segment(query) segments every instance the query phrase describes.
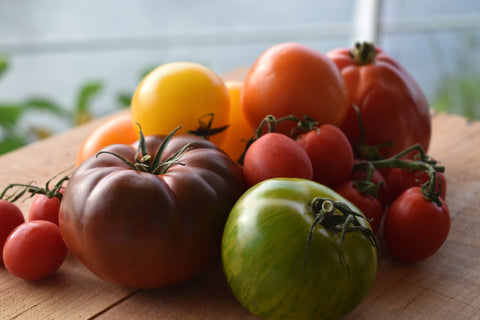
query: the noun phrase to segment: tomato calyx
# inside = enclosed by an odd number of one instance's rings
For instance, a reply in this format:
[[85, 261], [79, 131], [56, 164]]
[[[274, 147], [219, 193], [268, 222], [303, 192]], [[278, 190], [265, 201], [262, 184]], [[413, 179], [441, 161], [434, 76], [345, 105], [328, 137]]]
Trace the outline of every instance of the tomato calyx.
[[[436, 191], [436, 176], [437, 172], [444, 172], [446, 167], [437, 165], [437, 161], [427, 156], [420, 144], [416, 144], [398, 153], [390, 158], [370, 161], [364, 160], [354, 164], [353, 171], [363, 166], [377, 168], [400, 168], [413, 171], [427, 171], [429, 178], [421, 187], [422, 193], [428, 200], [433, 202], [440, 206], [442, 205], [439, 198], [441, 193], [441, 185], [438, 186], [440, 190]], [[404, 159], [405, 156], [413, 152], [417, 155], [412, 159]]]
[[312, 118], [307, 116], [300, 118], [294, 115], [289, 115], [278, 119], [272, 115], [267, 115], [262, 121], [251, 137], [246, 143], [245, 149], [238, 159], [238, 164], [243, 164], [245, 155], [250, 145], [258, 139], [263, 135], [267, 133], [276, 132], [276, 128], [277, 124], [287, 121], [295, 121], [297, 125], [290, 131], [290, 137], [294, 139], [299, 135], [310, 131], [318, 129], [318, 122]]
[[[7, 186], [0, 194], [0, 199], [4, 199], [13, 203], [18, 200], [26, 194], [29, 193], [29, 196], [26, 198], [30, 198], [37, 194], [42, 194], [49, 198], [58, 198], [61, 202], [63, 195], [64, 183], [68, 181], [70, 178], [68, 175], [64, 176], [57, 181], [53, 187], [50, 187], [51, 182], [66, 171], [62, 171], [47, 181], [44, 187], [35, 186], [32, 182], [26, 184], [16, 183], [12, 183]], [[12, 193], [8, 195], [8, 191], [15, 188], [18, 188]]]
[[179, 161], [185, 153], [189, 151], [194, 143], [192, 142], [185, 145], [169, 158], [164, 161], [161, 161], [162, 155], [168, 144], [175, 134], [181, 127], [178, 127], [168, 134], [162, 142], [152, 160], [152, 156], [148, 153], [146, 141], [140, 126], [137, 124], [140, 128], [139, 133], [140, 137], [135, 157], [135, 163], [134, 163], [115, 153], [107, 151], [101, 151], [96, 154], [96, 158], [101, 154], [109, 154], [115, 156], [126, 164], [135, 171], [150, 173], [156, 175], [160, 175], [166, 173], [170, 167], [176, 164], [179, 165], [185, 165]]
[[[229, 126], [230, 125], [221, 126], [223, 127], [212, 128], [212, 124], [214, 119], [214, 113], [208, 113], [208, 114], [201, 116], [198, 121], [199, 121], [199, 127], [195, 130], [191, 130], [187, 131], [187, 133], [203, 138], [207, 140], [212, 136], [220, 133], [226, 130]], [[203, 118], [209, 118], [207, 122], [204, 122]]]
[[352, 210], [344, 203], [327, 198], [315, 197], [307, 206], [308, 211], [313, 215], [314, 219], [308, 235], [303, 264], [302, 267], [302, 271], [304, 270], [308, 256], [315, 229], [320, 225], [330, 232], [340, 234], [341, 251], [340, 258], [347, 271], [350, 271], [349, 266], [346, 260], [343, 247], [344, 241], [346, 234], [353, 232], [360, 232], [364, 234], [370, 242], [373, 247], [379, 252], [379, 247], [377, 238], [371, 229], [360, 224], [359, 219], [364, 219], [368, 221], [368, 219], [359, 213]]
[[353, 49], [349, 51], [349, 56], [353, 59], [355, 64], [359, 66], [364, 65], [371, 64], [375, 62], [376, 53], [376, 49], [374, 44], [373, 43], [365, 42], [359, 43], [361, 42], [356, 42]]

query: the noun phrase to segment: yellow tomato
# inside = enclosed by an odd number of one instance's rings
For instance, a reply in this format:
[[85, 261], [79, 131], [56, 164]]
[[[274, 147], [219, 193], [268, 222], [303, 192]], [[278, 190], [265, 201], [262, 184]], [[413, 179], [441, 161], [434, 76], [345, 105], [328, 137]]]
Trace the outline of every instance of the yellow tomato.
[[[211, 122], [211, 129], [219, 128], [228, 124], [230, 105], [228, 91], [224, 81], [210, 69], [200, 64], [188, 62], [175, 62], [162, 65], [150, 72], [139, 84], [134, 93], [131, 104], [132, 120], [140, 125], [145, 135], [160, 134], [164, 135], [168, 134], [178, 127], [183, 127], [178, 133], [184, 133], [204, 128]], [[225, 131], [219, 134], [210, 137], [211, 142], [220, 143], [225, 135]], [[209, 115], [213, 113], [213, 118]]]
[[227, 81], [226, 84], [230, 98], [230, 115], [229, 126], [226, 131], [226, 135], [220, 146], [233, 160], [237, 161], [242, 153], [244, 152], [246, 146], [246, 142], [252, 135], [255, 129], [252, 128], [247, 121], [243, 113], [240, 100], [242, 85], [242, 81]]

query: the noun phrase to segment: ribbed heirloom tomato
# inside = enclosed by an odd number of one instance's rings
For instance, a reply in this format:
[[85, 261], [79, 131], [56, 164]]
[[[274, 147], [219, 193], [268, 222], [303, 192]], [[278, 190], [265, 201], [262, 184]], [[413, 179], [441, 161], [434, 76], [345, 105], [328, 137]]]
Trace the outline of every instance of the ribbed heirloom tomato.
[[[353, 310], [366, 296], [373, 284], [377, 269], [377, 252], [375, 239], [368, 223], [355, 206], [327, 187], [307, 179], [273, 178], [262, 182], [247, 190], [236, 203], [229, 216], [225, 228], [222, 241], [222, 259], [225, 275], [234, 295], [248, 310], [264, 319], [337, 319]], [[342, 242], [342, 230], [346, 231]]]
[[[200, 128], [204, 130], [212, 119], [211, 129], [225, 127], [229, 122], [230, 103], [229, 94], [224, 81], [210, 69], [198, 63], [186, 62], [173, 62], [164, 64], [156, 68], [144, 77], [137, 87], [132, 97], [131, 108], [133, 122], [140, 124], [145, 135], [159, 134], [165, 136], [179, 126], [183, 127], [179, 133], [185, 133], [189, 131], [194, 131]], [[225, 136], [225, 131], [210, 137], [212, 141], [219, 144]], [[213, 114], [213, 118], [207, 116]]]
[[348, 88], [349, 97], [352, 103], [344, 122], [341, 127], [354, 147], [355, 150], [361, 141], [361, 132], [353, 105], [358, 107], [363, 124], [366, 143], [370, 145], [393, 143], [393, 147], [382, 148], [381, 152], [383, 157], [395, 154], [419, 142], [426, 152], [429, 146], [431, 133], [431, 122], [428, 102], [421, 89], [408, 72], [398, 63], [381, 49], [365, 42], [356, 46], [353, 50], [342, 48], [328, 52], [327, 56], [333, 60], [340, 70]]
[[148, 136], [143, 140], [143, 134], [138, 145], [117, 144], [104, 148], [98, 156], [90, 158], [77, 168], [70, 179], [60, 206], [59, 222], [62, 234], [69, 249], [93, 272], [105, 280], [127, 287], [148, 288], [178, 284], [198, 276], [220, 261], [220, 245], [223, 227], [231, 207], [244, 190], [243, 180], [240, 169], [227, 155], [211, 142], [191, 135]]
[[[247, 74], [242, 92], [242, 107], [247, 120], [253, 128], [257, 128], [262, 120], [268, 115], [272, 115], [277, 118], [294, 115], [300, 118], [307, 116], [317, 121], [320, 125], [327, 123], [339, 126], [343, 122], [349, 106], [348, 92], [343, 78], [333, 62], [322, 53], [298, 43], [281, 43], [267, 49], [257, 59]], [[277, 131], [288, 134], [294, 124], [280, 123]]]

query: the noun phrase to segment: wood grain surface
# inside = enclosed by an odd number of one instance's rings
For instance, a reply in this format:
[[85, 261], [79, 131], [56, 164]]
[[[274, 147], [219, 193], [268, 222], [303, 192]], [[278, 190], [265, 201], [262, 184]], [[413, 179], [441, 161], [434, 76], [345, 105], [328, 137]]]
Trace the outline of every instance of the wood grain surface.
[[[468, 121], [462, 117], [440, 114], [433, 117], [433, 137], [429, 154], [445, 166], [448, 185], [446, 201], [450, 208], [452, 217], [451, 231], [445, 245], [431, 258], [417, 264], [402, 264], [392, 260], [387, 253], [383, 253], [374, 287], [361, 305], [344, 319], [480, 319], [480, 160], [480, 123]], [[154, 290], [135, 290], [123, 288], [103, 281], [91, 273], [70, 253], [64, 264], [54, 275], [39, 281], [24, 281], [13, 276], [1, 265], [0, 270], [0, 319], [116, 319], [257, 319], [235, 301], [224, 279], [220, 266], [198, 279], [184, 285]], [[0, 185], [2, 189], [10, 183], [25, 183], [32, 181], [42, 184], [58, 172], [72, 168], [79, 147], [86, 136], [103, 118], [64, 133], [33, 144], [0, 157]], [[29, 209], [31, 198], [19, 203], [24, 213]]]

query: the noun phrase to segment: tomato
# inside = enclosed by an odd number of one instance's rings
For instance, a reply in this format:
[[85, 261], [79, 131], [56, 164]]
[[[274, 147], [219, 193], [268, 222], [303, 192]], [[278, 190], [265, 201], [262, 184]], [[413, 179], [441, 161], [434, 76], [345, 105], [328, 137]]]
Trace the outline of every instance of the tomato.
[[80, 165], [83, 162], [90, 157], [94, 155], [103, 148], [111, 144], [120, 143], [128, 144], [132, 143], [138, 139], [138, 129], [133, 125], [131, 115], [128, 111], [128, 113], [122, 112], [123, 113], [116, 114], [110, 117], [101, 123], [95, 128], [94, 128], [83, 142], [76, 159], [76, 166]]
[[289, 177], [296, 178], [313, 179], [313, 170], [312, 163], [306, 151], [291, 138], [281, 133], [271, 132], [263, 135], [250, 145], [245, 154], [243, 166], [243, 173], [247, 186], [251, 186], [259, 182], [270, 178], [281, 177]]
[[[374, 168], [372, 175], [369, 181], [374, 184], [377, 188], [377, 197], [382, 205], [385, 207], [389, 202], [390, 194], [388, 184], [381, 170]], [[368, 173], [365, 168], [358, 168], [358, 170], [353, 169], [350, 179], [356, 182], [360, 182], [368, 180]], [[358, 160], [354, 160], [354, 163], [358, 163]]]
[[[18, 206], [10, 202], [0, 198], [0, 248], [3, 252], [3, 247], [6, 240], [8, 236], [14, 228], [25, 222], [24, 216]], [[0, 256], [0, 263], [4, 260], [0, 254]]]
[[389, 251], [396, 259], [406, 262], [416, 262], [427, 258], [434, 254], [442, 245], [446, 239], [448, 235], [450, 227], [450, 215], [449, 208], [441, 197], [438, 198], [440, 202], [439, 204], [429, 200], [423, 195], [420, 187], [411, 187], [402, 193], [390, 206], [385, 215], [383, 230], [385, 244]]
[[[404, 191], [409, 188], [415, 186], [420, 186], [429, 180], [429, 176], [428, 172], [424, 170], [412, 171], [407, 169], [397, 168], [392, 168], [389, 172], [387, 180], [388, 180], [389, 190], [388, 192], [390, 201], [393, 201]], [[440, 193], [440, 197], [446, 199], [447, 184], [445, 174], [441, 172], [436, 173], [435, 191]]]
[[333, 60], [339, 68], [347, 86], [350, 99], [352, 103], [341, 127], [356, 150], [362, 140], [357, 117], [353, 105], [357, 106], [359, 110], [364, 129], [366, 144], [371, 145], [393, 143], [392, 147], [382, 148], [380, 151], [383, 157], [395, 154], [419, 142], [426, 152], [429, 146], [431, 135], [431, 122], [429, 106], [427, 100], [418, 84], [404, 68], [390, 56], [381, 49], [369, 44], [363, 44], [353, 50], [342, 48], [328, 52], [327, 56]]
[[49, 221], [41, 220], [37, 220], [24, 223], [15, 228], [6, 240], [3, 250], [3, 257], [5, 266], [8, 271], [16, 276], [26, 280], [35, 280], [43, 278], [55, 272], [63, 263], [67, 254], [67, 249], [62, 239], [58, 226]]
[[342, 131], [338, 127], [328, 124], [320, 126], [317, 130], [313, 130], [299, 136], [297, 140], [300, 146], [305, 149], [311, 160], [313, 168], [313, 180], [317, 181], [330, 187], [333, 187], [348, 179], [351, 174], [354, 161], [352, 148], [348, 140]]
[[[200, 64], [188, 62], [174, 62], [164, 64], [156, 68], [146, 75], [136, 88], [132, 98], [131, 109], [133, 121], [140, 124], [145, 135], [167, 135], [179, 126], [183, 127], [181, 132], [194, 131], [212, 120], [211, 129], [222, 127], [229, 124], [230, 98], [224, 81], [210, 69]], [[219, 144], [225, 136], [225, 132], [210, 137], [212, 141]], [[213, 114], [213, 119], [204, 119], [208, 114]]]
[[[294, 115], [300, 118], [307, 116], [316, 120], [321, 125], [327, 123], [339, 126], [343, 121], [348, 110], [349, 102], [346, 85], [340, 73], [333, 62], [322, 53], [298, 43], [280, 43], [269, 48], [258, 57], [246, 76], [241, 98], [243, 111], [248, 121], [253, 128], [257, 128], [263, 119], [268, 115], [272, 115], [277, 118]], [[278, 127], [278, 132], [288, 134], [295, 124], [282, 123]]]
[[246, 142], [250, 139], [253, 134], [255, 129], [250, 126], [245, 117], [242, 110], [240, 100], [241, 91], [243, 83], [239, 81], [227, 81], [226, 84], [230, 97], [230, 107], [229, 126], [226, 130], [225, 138], [223, 140], [219, 145], [233, 160], [237, 161], [246, 148]]
[[[366, 234], [366, 230], [371, 230], [368, 223], [363, 217], [355, 220], [365, 233], [360, 231], [346, 232], [342, 246], [341, 232], [334, 232], [318, 222], [320, 216], [312, 214], [317, 212], [312, 203], [320, 197], [333, 201], [338, 201], [351, 210], [358, 211], [352, 204], [329, 188], [313, 181], [302, 179], [276, 178], [263, 181], [251, 188], [237, 201], [230, 214], [226, 224], [222, 241], [222, 258], [223, 268], [229, 285], [238, 301], [250, 311], [264, 319], [336, 319], [354, 309], [366, 296], [373, 284], [377, 269], [377, 251]], [[340, 217], [339, 210], [335, 210], [336, 215], [328, 217]], [[325, 222], [330, 219], [325, 215]]]
[[[132, 145], [114, 144], [103, 149], [98, 157], [90, 158], [75, 170], [70, 179], [61, 202], [59, 218], [61, 232], [69, 249], [87, 267], [102, 279], [127, 287], [148, 288], [178, 284], [189, 280], [205, 272], [220, 261], [220, 245], [223, 227], [231, 207], [244, 190], [244, 184], [240, 167], [212, 142], [190, 135], [167, 136], [149, 136]], [[113, 154], [123, 157], [123, 161]]]
[[37, 220], [45, 220], [53, 222], [57, 225], [59, 224], [58, 219], [60, 203], [60, 199], [57, 197], [49, 197], [44, 194], [37, 194], [34, 199], [30, 207], [28, 214], [28, 221]]
[[344, 182], [337, 186], [334, 190], [342, 196], [350, 201], [359, 208], [364, 215], [369, 219], [370, 225], [372, 229], [375, 234], [378, 232], [383, 214], [384, 208], [379, 199], [371, 195], [366, 194], [362, 194], [359, 188], [356, 187], [354, 181], [349, 180]]

